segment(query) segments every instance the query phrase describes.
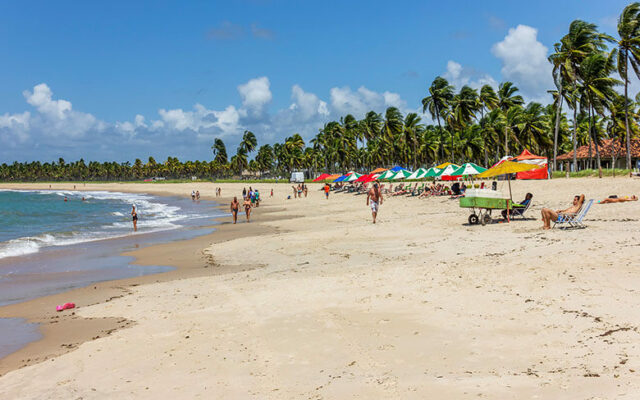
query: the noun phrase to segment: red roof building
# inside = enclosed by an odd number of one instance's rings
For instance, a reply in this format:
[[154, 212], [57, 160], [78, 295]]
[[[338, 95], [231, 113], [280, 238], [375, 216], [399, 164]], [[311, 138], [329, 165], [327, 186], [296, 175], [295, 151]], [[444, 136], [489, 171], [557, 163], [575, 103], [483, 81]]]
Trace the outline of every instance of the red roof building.
[[[621, 140], [605, 139], [600, 142], [599, 149], [602, 167], [605, 168], [611, 168], [613, 164], [613, 160], [615, 157], [615, 168], [626, 168], [626, 140]], [[578, 162], [578, 170], [580, 170], [588, 168], [589, 156], [589, 145], [577, 147], [576, 153]], [[640, 139], [631, 139], [631, 151], [632, 167], [637, 168], [640, 161]], [[573, 158], [573, 151], [557, 157], [558, 162], [563, 164], [572, 162]], [[595, 146], [593, 143], [591, 149], [591, 157], [594, 161], [595, 166], [596, 153]]]

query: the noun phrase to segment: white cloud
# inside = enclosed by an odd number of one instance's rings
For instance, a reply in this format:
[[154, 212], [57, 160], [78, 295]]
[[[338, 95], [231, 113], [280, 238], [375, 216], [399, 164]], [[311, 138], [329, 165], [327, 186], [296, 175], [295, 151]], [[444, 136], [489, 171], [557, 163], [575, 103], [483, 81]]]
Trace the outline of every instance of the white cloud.
[[64, 100], [54, 100], [52, 91], [44, 82], [35, 86], [32, 92], [25, 90], [23, 95], [28, 103], [36, 108], [38, 113], [33, 115], [31, 123], [34, 127], [39, 128], [42, 133], [47, 135], [54, 136], [81, 137], [91, 131], [102, 131], [106, 126], [103, 122], [96, 119], [93, 115], [73, 110], [71, 102]]
[[246, 83], [238, 86], [238, 91], [242, 99], [242, 105], [253, 117], [261, 117], [265, 111], [266, 106], [272, 101], [272, 94], [270, 90], [270, 80], [266, 77], [258, 77], [260, 78], [251, 79]]
[[47, 148], [47, 156], [80, 157], [87, 159], [131, 159], [138, 157], [169, 155], [193, 159], [209, 155], [208, 147], [201, 144], [212, 142], [214, 137], [223, 137], [231, 152], [237, 144], [244, 130], [250, 130], [257, 134], [259, 144], [270, 143], [299, 132], [308, 141], [327, 121], [336, 120], [347, 114], [352, 114], [357, 118], [363, 118], [366, 112], [371, 110], [381, 113], [389, 106], [397, 107], [404, 113], [417, 111], [407, 109], [406, 103], [398, 93], [373, 91], [363, 86], [354, 91], [347, 87], [334, 87], [329, 92], [329, 102], [314, 93], [307, 92], [299, 85], [293, 85], [290, 93], [291, 105], [271, 114], [267, 108], [273, 99], [268, 77], [259, 77], [237, 86], [241, 101], [240, 105], [231, 104], [220, 110], [209, 109], [204, 104], [195, 104], [192, 109], [178, 108], [160, 108], [155, 118], [147, 118], [137, 113], [132, 120], [106, 123], [89, 114], [74, 110], [70, 101], [55, 98], [51, 89], [45, 84], [36, 85], [32, 90], [23, 92], [25, 101], [36, 110], [15, 114], [0, 114], [0, 140], [8, 146], [0, 150], [0, 158], [8, 160], [17, 156], [9, 148], [20, 149], [20, 157], [43, 158], [42, 149]]
[[460, 64], [450, 59], [447, 63], [447, 69], [443, 77], [445, 78], [454, 86], [459, 90], [463, 86], [467, 85], [475, 89], [478, 89], [487, 84], [495, 88], [498, 88], [498, 82], [493, 77], [488, 74], [479, 72], [469, 67], [464, 67]]
[[552, 67], [547, 58], [549, 49], [537, 40], [537, 29], [524, 25], [519, 25], [515, 28], [511, 28], [504, 39], [493, 46], [491, 50], [494, 55], [502, 61], [502, 75], [504, 79], [512, 81], [521, 89], [523, 96], [534, 99], [542, 99], [547, 97], [546, 90], [553, 88]]
[[402, 110], [406, 107], [406, 102], [396, 93], [386, 91], [382, 93], [372, 91], [363, 86], [354, 92], [348, 87], [335, 87], [330, 90], [331, 105], [334, 111], [340, 115], [352, 114], [357, 118], [362, 118], [368, 111], [373, 110], [378, 112], [382, 112], [388, 107], [396, 107]]

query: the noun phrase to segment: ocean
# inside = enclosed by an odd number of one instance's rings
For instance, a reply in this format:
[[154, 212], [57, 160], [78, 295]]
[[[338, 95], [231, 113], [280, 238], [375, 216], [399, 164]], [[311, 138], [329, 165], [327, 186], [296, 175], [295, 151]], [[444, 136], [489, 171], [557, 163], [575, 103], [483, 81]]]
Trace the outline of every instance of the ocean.
[[[211, 200], [194, 202], [189, 198], [168, 197], [100, 191], [19, 190], [0, 190], [0, 306], [19, 302], [64, 291], [102, 281], [112, 280], [168, 271], [170, 266], [141, 266], [131, 264], [132, 257], [120, 256], [121, 253], [154, 244], [187, 239], [212, 232], [216, 217], [224, 215]], [[0, 319], [0, 331], [10, 333], [0, 338], [0, 359], [39, 337], [37, 326], [18, 319]], [[134, 232], [130, 213], [132, 205], [136, 206], [138, 217], [138, 231]]]

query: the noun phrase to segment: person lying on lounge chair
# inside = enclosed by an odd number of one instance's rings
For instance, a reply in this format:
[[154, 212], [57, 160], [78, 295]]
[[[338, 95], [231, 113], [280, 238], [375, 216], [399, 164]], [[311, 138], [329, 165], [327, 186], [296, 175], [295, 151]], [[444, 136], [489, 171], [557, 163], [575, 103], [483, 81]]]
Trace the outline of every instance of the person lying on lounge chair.
[[572, 205], [566, 209], [562, 210], [553, 210], [546, 208], [542, 208], [541, 212], [543, 223], [543, 229], [549, 229], [552, 227], [550, 225], [551, 221], [557, 221], [559, 216], [570, 215], [574, 215], [579, 212], [583, 204], [585, 199], [585, 195], [584, 194], [580, 195], [576, 195], [573, 200]]
[[617, 195], [613, 195], [599, 202], [599, 204], [619, 203], [633, 201], [637, 201], [638, 197], [634, 195], [630, 197], [618, 197]]
[[[509, 212], [509, 216], [513, 215], [515, 211], [517, 211], [521, 212], [528, 207], [530, 203], [533, 196], [531, 193], [527, 193], [524, 200], [520, 202], [521, 206], [517, 206], [510, 209]], [[502, 218], [507, 219], [507, 212], [508, 210], [504, 210], [500, 213], [502, 213]]]

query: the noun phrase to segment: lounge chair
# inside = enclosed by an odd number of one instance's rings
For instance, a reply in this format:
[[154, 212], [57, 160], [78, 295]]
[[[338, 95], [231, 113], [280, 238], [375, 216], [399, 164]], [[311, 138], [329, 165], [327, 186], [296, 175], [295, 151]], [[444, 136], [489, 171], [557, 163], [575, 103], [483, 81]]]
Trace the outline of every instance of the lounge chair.
[[522, 220], [527, 219], [524, 215], [526, 211], [531, 207], [532, 202], [531, 200], [524, 206], [526, 207], [514, 207], [511, 214], [510, 218], [513, 219], [516, 217], [520, 217]]
[[587, 213], [591, 207], [594, 200], [590, 199], [577, 213], [565, 214], [559, 215], [553, 226], [555, 229], [556, 225], [560, 228], [558, 229], [579, 228], [586, 228], [586, 225], [582, 222]]

